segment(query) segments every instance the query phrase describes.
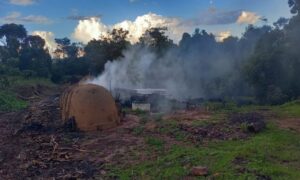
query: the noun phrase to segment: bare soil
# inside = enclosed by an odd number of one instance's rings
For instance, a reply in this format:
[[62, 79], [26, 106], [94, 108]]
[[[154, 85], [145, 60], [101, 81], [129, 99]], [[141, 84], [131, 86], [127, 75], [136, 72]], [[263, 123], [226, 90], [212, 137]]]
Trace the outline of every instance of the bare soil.
[[[168, 148], [175, 144], [190, 143], [196, 143], [214, 140], [238, 139], [245, 138], [251, 135], [243, 130], [239, 124], [229, 124], [222, 121], [205, 126], [196, 125], [193, 123], [204, 121], [211, 117], [210, 113], [201, 109], [195, 110], [174, 112], [163, 116], [158, 122], [152, 114], [147, 114], [147, 122], [143, 122], [143, 117], [129, 113], [123, 118], [120, 126], [112, 129], [90, 133], [74, 132], [64, 124], [60, 117], [59, 100], [60, 90], [54, 90], [45, 94], [39, 93], [31, 102], [30, 106], [26, 109], [19, 112], [7, 113], [0, 114], [0, 179], [65, 179], [74, 178], [85, 179], [96, 178], [115, 179], [110, 173], [110, 166], [125, 166], [134, 165], [144, 161], [154, 159], [156, 156], [155, 152], [149, 153], [149, 148], [146, 141], [148, 137], [159, 138], [165, 142], [164, 148]], [[160, 121], [169, 122], [174, 120], [176, 125], [164, 133], [161, 132], [162, 128], [170, 128]], [[176, 135], [179, 132], [185, 135], [186, 141], [178, 141]], [[142, 128], [142, 133], [137, 133], [138, 128]]]
[[289, 118], [285, 119], [281, 119], [276, 121], [279, 127], [286, 129], [292, 130], [298, 132], [300, 132], [300, 119], [298, 118]]

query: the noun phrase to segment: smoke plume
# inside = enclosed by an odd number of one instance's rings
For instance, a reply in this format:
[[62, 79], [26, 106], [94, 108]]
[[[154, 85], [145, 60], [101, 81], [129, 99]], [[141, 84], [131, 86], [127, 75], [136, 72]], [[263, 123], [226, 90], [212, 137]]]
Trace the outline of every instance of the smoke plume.
[[214, 52], [214, 57], [204, 57], [199, 56], [198, 51], [194, 50], [184, 53], [177, 49], [170, 49], [164, 56], [160, 58], [154, 53], [147, 48], [135, 45], [124, 52], [124, 57], [118, 60], [110, 61], [106, 63], [104, 72], [98, 77], [88, 82], [101, 85], [111, 90], [118, 88], [138, 89], [143, 88], [162, 89], [166, 89], [170, 96], [176, 99], [198, 98], [209, 97], [217, 97], [221, 96], [221, 90], [216, 87], [213, 91], [205, 89], [209, 86], [209, 83], [220, 77], [226, 77], [229, 73], [233, 71], [233, 62], [223, 54], [219, 52]]

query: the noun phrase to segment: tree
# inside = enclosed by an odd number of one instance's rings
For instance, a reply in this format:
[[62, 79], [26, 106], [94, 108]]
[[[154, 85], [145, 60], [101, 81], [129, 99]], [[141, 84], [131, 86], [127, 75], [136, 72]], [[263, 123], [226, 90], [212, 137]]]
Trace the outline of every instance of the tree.
[[78, 58], [77, 57], [80, 50], [79, 44], [77, 43], [71, 43], [71, 40], [65, 37], [66, 38], [56, 39], [55, 40], [56, 44], [57, 42], [58, 47], [55, 51], [54, 53], [56, 57], [56, 58], [61, 59], [67, 58], [72, 59]]
[[248, 81], [255, 89], [257, 99], [264, 103], [278, 104], [288, 100], [294, 99], [300, 97], [300, 78], [298, 74], [300, 70], [300, 54], [297, 47], [299, 46], [300, 42], [299, 34], [300, 24], [300, 17], [299, 12], [300, 8], [299, 4], [300, 0], [290, 0], [289, 4], [291, 8], [291, 13], [296, 14], [290, 20], [280, 19], [274, 24], [276, 28], [268, 32], [258, 41], [254, 53], [249, 62], [246, 69], [247, 69]]
[[147, 30], [146, 31], [139, 40], [141, 45], [149, 48], [160, 57], [161, 57], [171, 48], [175, 46], [172, 40], [167, 37], [169, 36], [165, 35], [165, 33], [167, 30], [167, 28], [165, 27], [158, 27], [154, 28], [151, 28]]
[[21, 44], [22, 40], [27, 37], [27, 32], [23, 25], [11, 24], [5, 24], [1, 26], [0, 27], [0, 39], [6, 38], [6, 46], [8, 50], [10, 58], [11, 57], [18, 57]]
[[123, 51], [131, 44], [125, 39], [127, 39], [128, 31], [126, 31], [122, 29], [113, 29], [112, 31], [108, 33], [109, 35], [98, 40], [92, 40], [88, 43], [84, 49], [85, 53], [85, 57], [90, 63], [90, 72], [94, 74], [97, 74], [102, 72], [104, 68], [105, 62], [115, 60], [121, 57], [123, 57]]
[[29, 70], [35, 72], [38, 76], [47, 77], [49, 76], [51, 68], [51, 57], [47, 49], [43, 48], [45, 47], [45, 42], [41, 37], [37, 36], [29, 36], [25, 39], [20, 52], [20, 64], [19, 66], [20, 70], [24, 71], [25, 70]]

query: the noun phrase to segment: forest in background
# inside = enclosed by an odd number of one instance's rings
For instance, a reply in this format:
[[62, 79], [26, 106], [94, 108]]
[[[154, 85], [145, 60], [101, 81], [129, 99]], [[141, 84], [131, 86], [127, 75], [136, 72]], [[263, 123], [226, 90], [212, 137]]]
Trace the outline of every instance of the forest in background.
[[[1, 88], [5, 89], [10, 84], [8, 76], [20, 76], [28, 79], [37, 77], [46, 78], [57, 84], [78, 82], [82, 78], [88, 75], [95, 76], [101, 75], [105, 70], [105, 65], [109, 62], [116, 62], [124, 60], [126, 53], [134, 48], [138, 50], [145, 49], [153, 55], [152, 59], [158, 59], [150, 64], [146, 75], [147, 80], [142, 84], [147, 87], [159, 86], [158, 78], [168, 80], [170, 76], [178, 76], [182, 83], [178, 82], [180, 86], [185, 86], [193, 94], [197, 94], [204, 98], [221, 98], [236, 99], [240, 97], [255, 98], [255, 102], [263, 104], [278, 104], [297, 99], [300, 94], [300, 53], [297, 48], [300, 43], [299, 31], [300, 27], [300, 2], [296, 0], [290, 0], [291, 13], [295, 15], [290, 19], [281, 18], [271, 26], [258, 27], [249, 25], [241, 37], [229, 37], [220, 42], [216, 41], [216, 37], [204, 30], [196, 29], [193, 34], [184, 33], [179, 44], [175, 44], [166, 34], [167, 29], [163, 27], [159, 28], [152, 28], [146, 31], [136, 44], [132, 44], [127, 40], [128, 32], [121, 29], [115, 29], [109, 32], [109, 36], [103, 37], [98, 40], [91, 40], [88, 44], [76, 43], [67, 38], [55, 39], [58, 46], [54, 52], [50, 52], [45, 46], [45, 42], [41, 37], [29, 35], [23, 25], [7, 24], [0, 26], [0, 36], [1, 40], [0, 53], [0, 78]], [[136, 79], [137, 83], [142, 79]], [[134, 58], [141, 58], [140, 55]], [[122, 71], [121, 68], [115, 71]], [[163, 87], [164, 81], [161, 81]]]

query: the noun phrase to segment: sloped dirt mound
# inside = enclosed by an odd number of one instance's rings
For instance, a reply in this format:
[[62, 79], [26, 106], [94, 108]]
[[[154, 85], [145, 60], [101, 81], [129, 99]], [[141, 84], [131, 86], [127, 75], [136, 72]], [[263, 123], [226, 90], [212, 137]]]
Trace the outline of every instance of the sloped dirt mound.
[[62, 116], [63, 120], [67, 121], [70, 119], [74, 118], [77, 126], [80, 130], [85, 131], [93, 131], [107, 129], [115, 127], [120, 123], [120, 119], [118, 115], [118, 111], [114, 100], [111, 94], [103, 87], [91, 84], [79, 84], [81, 85], [74, 86], [65, 91], [61, 98], [60, 104]]

